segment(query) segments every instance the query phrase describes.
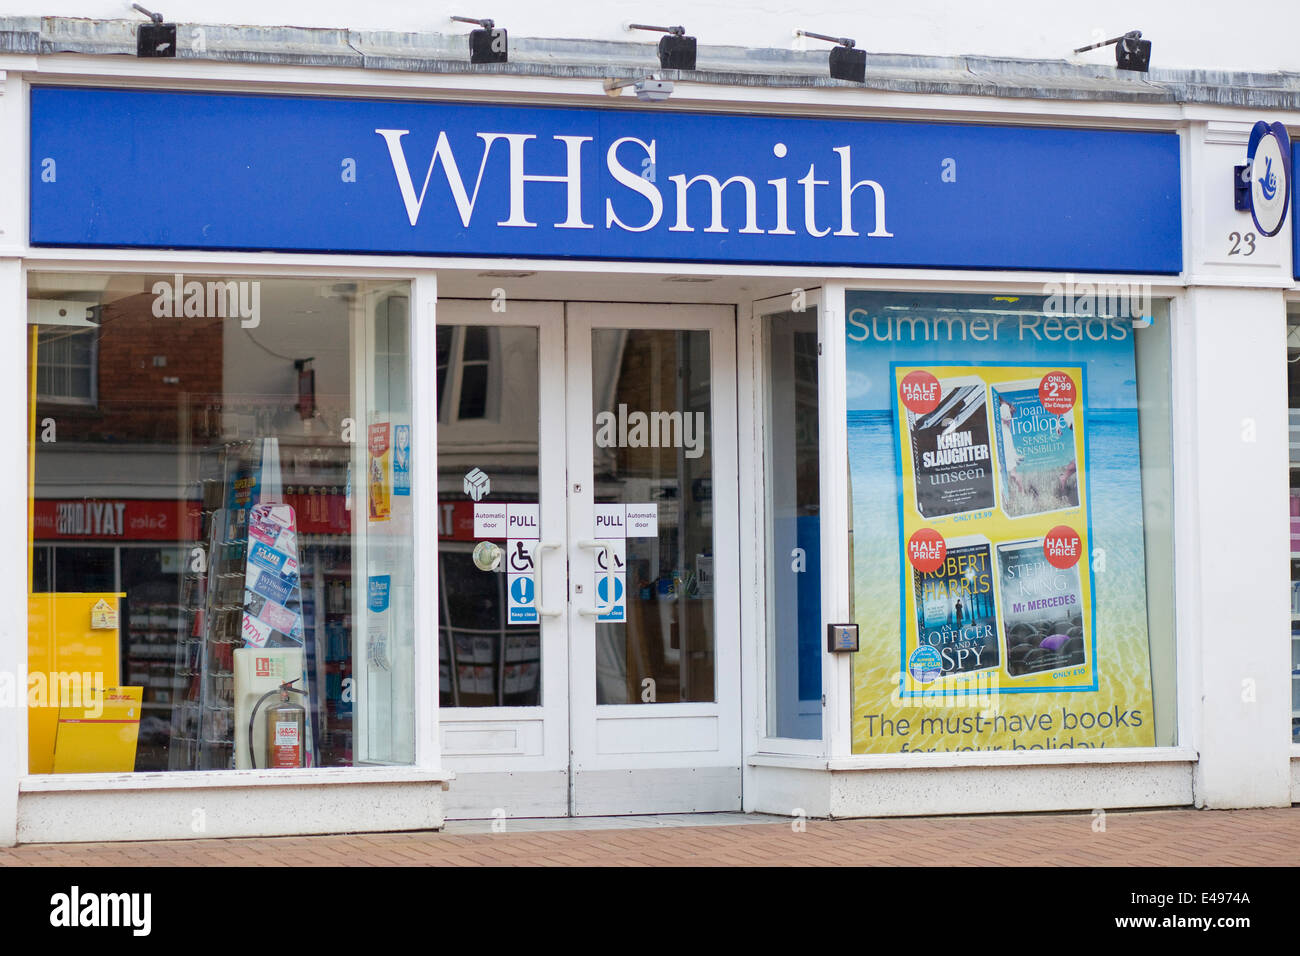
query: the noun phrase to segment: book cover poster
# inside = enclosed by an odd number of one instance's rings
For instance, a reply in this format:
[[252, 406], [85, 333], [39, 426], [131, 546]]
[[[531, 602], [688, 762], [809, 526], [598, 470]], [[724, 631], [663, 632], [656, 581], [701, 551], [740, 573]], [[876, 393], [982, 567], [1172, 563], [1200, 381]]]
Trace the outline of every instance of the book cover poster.
[[1076, 419], [1073, 409], [1057, 414], [1044, 406], [1040, 390], [1043, 378], [1054, 370], [1044, 369], [1042, 374], [1032, 380], [1000, 383], [992, 388], [992, 402], [995, 413], [1001, 503], [1007, 515], [1014, 518], [1077, 508], [1080, 504], [1079, 463], [1076, 453]]
[[[956, 675], [998, 668], [1000, 662], [993, 564], [990, 544], [984, 541], [955, 540], [949, 544], [941, 566], [932, 571], [912, 571], [917, 630], [915, 646], [908, 649], [908, 665], [914, 679], [924, 683], [927, 671], [935, 677]], [[918, 648], [933, 648], [918, 652]]]
[[939, 400], [933, 410], [922, 412], [907, 410], [907, 441], [912, 462], [913, 486], [917, 510], [922, 517], [933, 518], [988, 509], [994, 505], [994, 475], [990, 441], [986, 384], [980, 377], [965, 376], [956, 378], [938, 378]]
[[[851, 514], [852, 619], [859, 624], [861, 650], [853, 656], [853, 752], [858, 753], [1148, 747], [1169, 739], [1169, 702], [1153, 709], [1151, 619], [1148, 608], [1145, 484], [1155, 474], [1154, 500], [1167, 493], [1158, 473], [1144, 471], [1139, 417], [1152, 411], [1138, 403], [1133, 321], [1090, 315], [1064, 315], [1036, 297], [852, 291], [845, 296], [846, 425]], [[924, 493], [930, 478], [956, 462], [924, 457], [926, 432], [976, 395], [982, 382], [993, 494], [985, 507], [946, 511]], [[1167, 343], [1167, 327], [1158, 323], [1140, 332], [1155, 351]], [[1013, 473], [1024, 487], [1020, 501], [1003, 495]], [[974, 448], [979, 436], [972, 434], [956, 447]]]
[[1088, 611], [1083, 602], [1079, 565], [1058, 568], [1046, 555], [1044, 538], [999, 544], [997, 548], [998, 577], [1002, 611], [1002, 631], [1007, 660], [1007, 674], [1013, 679], [1048, 672], [1082, 669], [1086, 677], [1090, 668], [1084, 668], [1088, 655]]

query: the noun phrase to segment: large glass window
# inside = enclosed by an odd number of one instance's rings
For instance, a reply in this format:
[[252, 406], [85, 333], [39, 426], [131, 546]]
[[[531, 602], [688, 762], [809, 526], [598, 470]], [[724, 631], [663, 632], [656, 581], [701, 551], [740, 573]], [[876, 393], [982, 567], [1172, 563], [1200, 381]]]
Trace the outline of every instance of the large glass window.
[[820, 470], [817, 309], [774, 314], [764, 318], [763, 337], [766, 395], [765, 485], [767, 493], [767, 731], [770, 736], [799, 739], [819, 739], [822, 735], [821, 671]]
[[32, 772], [200, 770], [411, 763], [414, 755], [411, 427], [408, 286], [403, 283], [178, 275], [31, 274], [29, 280], [31, 539], [29, 618], [29, 761]]
[[854, 752], [877, 752], [1166, 746], [1175, 742], [1169, 310], [1138, 288], [1063, 285], [1044, 296], [848, 293], [846, 303], [849, 471], [851, 480], [853, 599], [862, 642], [854, 663]]
[[1287, 355], [1288, 365], [1290, 496], [1289, 501], [1291, 579], [1291, 693], [1292, 705], [1291, 736], [1293, 743], [1300, 743], [1300, 306], [1292, 305], [1288, 313]]

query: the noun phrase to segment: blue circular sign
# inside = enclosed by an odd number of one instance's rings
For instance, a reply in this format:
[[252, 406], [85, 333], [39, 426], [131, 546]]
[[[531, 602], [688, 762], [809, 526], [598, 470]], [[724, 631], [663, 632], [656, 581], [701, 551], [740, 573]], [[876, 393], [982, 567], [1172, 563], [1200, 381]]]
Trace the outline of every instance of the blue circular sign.
[[928, 683], [939, 677], [942, 672], [942, 659], [937, 649], [928, 645], [922, 645], [914, 650], [910, 655], [908, 661], [908, 671], [914, 679], [922, 683]]
[[1247, 164], [1250, 179], [1249, 204], [1252, 217], [1259, 232], [1265, 236], [1274, 236], [1282, 229], [1290, 203], [1292, 191], [1291, 181], [1292, 175], [1290, 141], [1285, 127], [1280, 123], [1269, 124], [1259, 120], [1252, 130], [1248, 143]]
[[[608, 578], [602, 577], [598, 579], [597, 588], [597, 593], [600, 600], [607, 602], [609, 601], [607, 584]], [[624, 587], [622, 580], [616, 577], [614, 579], [614, 597], [612, 603], [617, 604], [623, 599]]]
[[517, 577], [510, 586], [511, 595], [515, 603], [519, 605], [528, 605], [534, 602], [534, 583], [530, 577]]

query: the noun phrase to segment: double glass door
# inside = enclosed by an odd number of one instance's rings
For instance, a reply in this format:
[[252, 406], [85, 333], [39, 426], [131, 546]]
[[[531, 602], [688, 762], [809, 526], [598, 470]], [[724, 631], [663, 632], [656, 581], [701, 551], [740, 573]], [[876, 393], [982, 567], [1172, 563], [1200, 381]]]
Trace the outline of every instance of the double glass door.
[[458, 773], [449, 795], [452, 816], [524, 816], [705, 811], [740, 808], [739, 632], [734, 313], [730, 307], [518, 302], [442, 301], [438, 307], [438, 416], [441, 741], [444, 765]]

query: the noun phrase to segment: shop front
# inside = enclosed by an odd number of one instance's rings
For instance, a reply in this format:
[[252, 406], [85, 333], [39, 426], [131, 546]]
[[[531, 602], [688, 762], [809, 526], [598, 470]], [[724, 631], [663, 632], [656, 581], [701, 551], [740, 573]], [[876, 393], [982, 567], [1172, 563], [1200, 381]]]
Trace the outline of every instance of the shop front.
[[[1213, 334], [1194, 327], [1203, 223], [1189, 195], [1220, 159], [1176, 106], [1065, 111], [1048, 102], [1009, 120], [950, 96], [932, 113], [774, 103], [625, 108], [556, 78], [553, 98], [395, 88], [374, 76], [327, 88], [304, 66], [289, 90], [233, 72], [203, 90], [172, 82], [105, 84], [50, 71], [9, 74], [29, 149], [25, 238], [3, 286], [29, 317], [5, 369], [29, 456], [4, 474], [29, 507], [0, 528], [7, 549], [27, 555], [26, 649], [10, 648], [10, 666], [49, 692], [15, 710], [16, 840], [118, 839], [439, 827], [445, 819], [739, 811], [821, 816], [1276, 803], [1280, 788], [1221, 785], [1212, 729], [1254, 720], [1291, 692], [1287, 673], [1261, 680], [1263, 707], [1232, 718], [1222, 692], [1202, 702], [1205, 561], [1220, 552], [1193, 489], [1233, 464], [1195, 457], [1209, 385], [1195, 374]], [[1291, 771], [1284, 719], [1253, 759]], [[1253, 279], [1262, 329], [1284, 297]]]

